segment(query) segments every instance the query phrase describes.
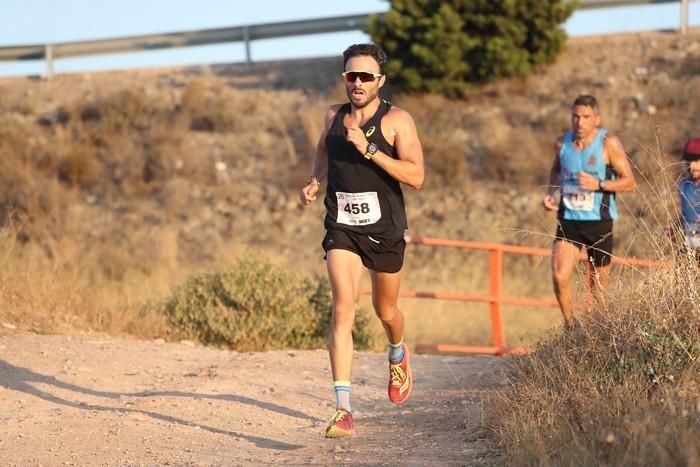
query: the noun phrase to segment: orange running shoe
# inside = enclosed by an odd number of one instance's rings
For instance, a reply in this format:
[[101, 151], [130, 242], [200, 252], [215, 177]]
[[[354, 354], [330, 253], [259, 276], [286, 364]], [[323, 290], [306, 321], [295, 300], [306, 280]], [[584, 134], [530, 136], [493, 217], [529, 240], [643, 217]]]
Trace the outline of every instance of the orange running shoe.
[[396, 364], [390, 362], [389, 371], [390, 369], [390, 378], [388, 388], [388, 396], [392, 403], [401, 404], [409, 397], [413, 384], [413, 380], [409, 360], [409, 351], [407, 346], [403, 343], [404, 356], [401, 362]]
[[355, 435], [353, 419], [352, 414], [342, 407], [335, 412], [333, 417], [329, 422], [326, 428], [325, 435], [326, 438], [336, 438], [347, 437]]

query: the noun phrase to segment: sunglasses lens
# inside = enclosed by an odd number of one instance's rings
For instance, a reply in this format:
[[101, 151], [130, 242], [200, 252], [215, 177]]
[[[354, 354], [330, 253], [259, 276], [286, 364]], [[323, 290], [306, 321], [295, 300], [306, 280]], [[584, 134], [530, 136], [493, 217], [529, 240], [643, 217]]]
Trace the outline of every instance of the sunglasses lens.
[[356, 81], [359, 76], [360, 81], [364, 83], [374, 81], [375, 79], [375, 75], [371, 73], [367, 72], [358, 72], [353, 71], [349, 72], [342, 73], [348, 83], [352, 83]]
[[364, 82], [371, 82], [375, 80], [376, 78], [374, 74], [370, 73], [360, 73], [359, 76], [361, 81]]

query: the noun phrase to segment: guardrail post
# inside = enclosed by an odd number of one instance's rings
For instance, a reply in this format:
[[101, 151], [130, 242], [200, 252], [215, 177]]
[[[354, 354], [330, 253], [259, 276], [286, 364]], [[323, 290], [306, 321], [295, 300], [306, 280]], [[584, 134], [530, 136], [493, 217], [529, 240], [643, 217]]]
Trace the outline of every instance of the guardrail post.
[[53, 56], [53, 46], [49, 43], [45, 48], [44, 54], [46, 62], [46, 66], [45, 79], [50, 80], [54, 77]]
[[687, 32], [689, 21], [689, 0], [681, 0], [681, 4], [680, 27], [680, 34], [686, 34]]
[[246, 55], [246, 62], [249, 66], [251, 63], [250, 39], [250, 30], [248, 26], [243, 26], [243, 38], [245, 47]]
[[490, 286], [490, 294], [493, 299], [490, 304], [490, 313], [492, 329], [492, 342], [494, 347], [505, 350], [505, 342], [504, 327], [501, 309], [502, 278], [503, 262], [503, 251], [500, 249], [492, 249], [490, 252], [489, 264]]

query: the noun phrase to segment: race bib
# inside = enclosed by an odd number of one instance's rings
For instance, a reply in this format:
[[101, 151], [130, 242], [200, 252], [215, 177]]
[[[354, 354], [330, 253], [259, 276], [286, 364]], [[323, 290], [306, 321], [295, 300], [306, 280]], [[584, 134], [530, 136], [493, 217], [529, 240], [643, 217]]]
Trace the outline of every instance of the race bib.
[[565, 185], [563, 188], [562, 196], [563, 203], [566, 208], [573, 211], [593, 211], [594, 203], [594, 192], [581, 190], [578, 187], [570, 185]]
[[348, 193], [340, 192], [336, 192], [338, 212], [337, 215], [337, 222], [341, 224], [357, 226], [373, 224], [380, 220], [381, 216], [381, 211], [378, 197], [376, 192]]

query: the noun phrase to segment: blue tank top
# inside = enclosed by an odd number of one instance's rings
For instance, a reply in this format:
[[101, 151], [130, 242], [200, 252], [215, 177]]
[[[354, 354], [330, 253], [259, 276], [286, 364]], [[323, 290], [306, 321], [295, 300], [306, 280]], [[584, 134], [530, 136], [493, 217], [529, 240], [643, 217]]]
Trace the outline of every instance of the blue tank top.
[[700, 185], [696, 184], [691, 179], [687, 178], [680, 182], [679, 188], [680, 196], [680, 204], [684, 231], [700, 231], [700, 222], [697, 221], [700, 216]]
[[617, 218], [617, 210], [615, 204], [615, 192], [589, 191], [581, 189], [578, 180], [579, 172], [583, 170], [599, 179], [615, 179], [616, 175], [611, 165], [605, 163], [603, 155], [603, 143], [607, 130], [600, 128], [592, 144], [580, 151], [573, 146], [573, 132], [567, 132], [559, 154], [561, 171], [561, 199], [559, 209], [559, 218], [565, 220], [588, 221], [613, 220]]

